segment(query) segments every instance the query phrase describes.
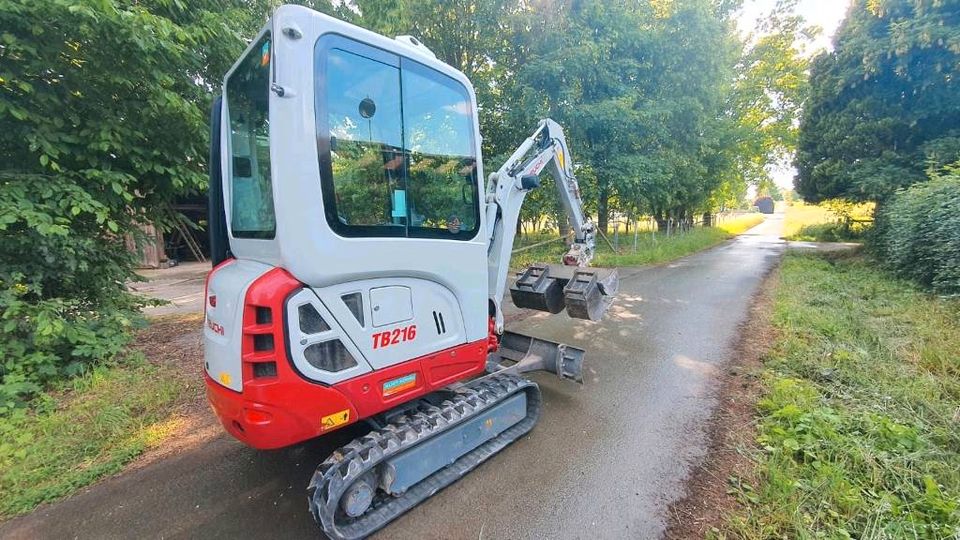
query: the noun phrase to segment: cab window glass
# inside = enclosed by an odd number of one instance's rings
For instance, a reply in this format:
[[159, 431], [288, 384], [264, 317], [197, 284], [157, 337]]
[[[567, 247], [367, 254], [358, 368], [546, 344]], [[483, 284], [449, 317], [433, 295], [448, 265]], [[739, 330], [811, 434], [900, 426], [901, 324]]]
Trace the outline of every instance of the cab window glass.
[[469, 96], [464, 88], [453, 80], [412, 62], [402, 62], [403, 111], [405, 147], [408, 156], [407, 199], [411, 236], [432, 236], [431, 231], [470, 235], [477, 230], [478, 218], [476, 211], [477, 189], [474, 149], [473, 114]]
[[276, 225], [272, 193], [270, 166], [269, 114], [269, 82], [271, 54], [270, 33], [261, 38], [227, 80], [226, 93], [230, 131], [231, 165], [231, 229], [234, 237], [249, 238], [274, 238]]
[[336, 232], [349, 236], [406, 236], [451, 238], [468, 240], [474, 237], [479, 227], [479, 210], [473, 116], [470, 96], [461, 84], [424, 66], [386, 52], [336, 37], [318, 42], [316, 55], [317, 67], [317, 110], [318, 142], [327, 221]]
[[335, 192], [336, 220], [344, 226], [368, 226], [403, 227], [406, 222], [406, 214], [401, 197], [394, 194], [403, 190], [403, 138], [400, 105], [400, 70], [396, 67], [339, 49], [330, 49], [327, 58], [326, 96], [326, 111], [329, 133], [331, 166]]

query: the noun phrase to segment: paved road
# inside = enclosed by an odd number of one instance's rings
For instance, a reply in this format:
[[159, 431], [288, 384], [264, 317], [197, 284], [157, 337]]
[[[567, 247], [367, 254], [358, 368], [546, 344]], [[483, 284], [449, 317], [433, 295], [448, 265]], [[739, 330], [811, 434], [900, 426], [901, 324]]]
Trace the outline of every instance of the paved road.
[[158, 317], [168, 315], [195, 314], [203, 312], [204, 288], [206, 276], [210, 269], [210, 262], [187, 262], [171, 268], [144, 269], [137, 272], [147, 281], [127, 284], [133, 291], [147, 297], [160, 299], [168, 301], [166, 305], [146, 308], [144, 312], [149, 317]]
[[[736, 240], [664, 266], [622, 271], [620, 295], [607, 321], [594, 323], [538, 314], [514, 324], [513, 329], [587, 348], [588, 378], [583, 387], [538, 375], [546, 401], [543, 417], [534, 431], [463, 479], [390, 525], [380, 538], [657, 538], [665, 528], [667, 504], [682, 495], [685, 477], [706, 450], [705, 426], [715, 402], [712, 381], [731, 353], [738, 324], [744, 319], [752, 293], [783, 251], [781, 216], [777, 215]], [[277, 452], [255, 452], [223, 436], [206, 445], [102, 483], [66, 501], [0, 527], [0, 538], [306, 538], [318, 536], [306, 508], [304, 489], [311, 470], [331, 448], [353, 434], [340, 433], [340, 440], [309, 444]]]

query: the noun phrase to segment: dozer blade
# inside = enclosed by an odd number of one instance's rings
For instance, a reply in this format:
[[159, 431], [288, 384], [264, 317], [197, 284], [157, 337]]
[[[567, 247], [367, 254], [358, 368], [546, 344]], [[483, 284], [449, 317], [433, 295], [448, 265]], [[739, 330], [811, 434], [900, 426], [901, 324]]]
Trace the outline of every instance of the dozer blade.
[[[492, 356], [492, 366], [488, 360], [488, 371], [498, 371], [506, 373], [524, 373], [534, 371], [546, 371], [555, 374], [561, 378], [583, 384], [582, 368], [585, 351], [575, 347], [517, 333], [507, 331], [503, 333], [497, 353]], [[508, 366], [504, 366], [501, 360], [505, 360], [516, 363]]]
[[609, 269], [558, 265], [534, 264], [527, 268], [510, 288], [511, 297], [516, 307], [545, 311], [555, 314], [565, 309], [570, 317], [596, 321], [601, 319], [611, 304], [614, 296], [618, 290], [619, 280], [616, 269]]

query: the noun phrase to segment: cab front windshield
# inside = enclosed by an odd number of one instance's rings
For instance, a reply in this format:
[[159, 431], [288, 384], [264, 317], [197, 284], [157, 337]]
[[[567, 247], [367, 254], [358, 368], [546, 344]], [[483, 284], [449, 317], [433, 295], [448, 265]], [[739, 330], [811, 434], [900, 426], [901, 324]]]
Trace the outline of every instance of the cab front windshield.
[[316, 53], [318, 142], [327, 221], [336, 232], [349, 236], [391, 236], [432, 237], [468, 240], [474, 237], [479, 225], [478, 191], [473, 112], [469, 93], [460, 83], [419, 63], [341, 38], [318, 42]]

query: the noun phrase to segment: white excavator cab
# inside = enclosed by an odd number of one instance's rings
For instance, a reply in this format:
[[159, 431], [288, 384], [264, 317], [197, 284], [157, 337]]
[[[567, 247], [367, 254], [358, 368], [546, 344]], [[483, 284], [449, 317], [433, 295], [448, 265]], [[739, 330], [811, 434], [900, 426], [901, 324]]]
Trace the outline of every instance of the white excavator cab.
[[[312, 350], [313, 338], [291, 344], [291, 353], [300, 370], [314, 381], [331, 384], [442, 349], [488, 339], [487, 241], [481, 204], [482, 182], [475, 96], [469, 80], [410, 38], [391, 40], [301, 7], [283, 5], [225, 78], [220, 123], [220, 160], [226, 243], [237, 263], [217, 271], [211, 280], [209, 293], [235, 297], [241, 293], [232, 284], [250, 282], [274, 268], [282, 268], [303, 285], [302, 301], [313, 303], [327, 325], [353, 359], [337, 363], [338, 371], [316, 368], [298, 349]], [[209, 348], [208, 369], [217, 381], [223, 372], [237, 391], [242, 379], [234, 351]], [[207, 313], [220, 329], [239, 329], [241, 310]], [[382, 333], [416, 326], [419, 337], [386, 341]], [[296, 328], [300, 312], [291, 309], [287, 323]], [[231, 305], [243, 305], [237, 296]], [[224, 349], [234, 344], [225, 338]]]
[[[469, 81], [412, 37], [387, 38], [299, 6], [281, 6], [227, 74], [211, 117], [210, 235], [213, 264], [205, 290], [204, 366], [208, 398], [226, 430], [245, 443], [263, 449], [286, 447], [365, 419], [380, 431], [324, 461], [311, 484], [311, 510], [330, 537], [349, 538], [366, 535], [425, 497], [441, 482], [444, 486], [531, 428], [540, 410], [537, 386], [517, 375], [542, 369], [581, 383], [582, 350], [504, 331], [501, 306], [520, 206], [544, 168], [550, 167], [576, 237], [562, 265], [536, 265], [523, 272], [510, 289], [516, 305], [595, 320], [604, 313], [616, 289], [616, 273], [584, 267], [593, 255], [593, 226], [584, 215], [562, 128], [546, 119], [491, 178], [483, 180], [475, 93]], [[438, 419], [415, 433], [396, 439], [413, 425], [413, 416]], [[451, 389], [450, 385], [486, 373], [491, 374]]]

